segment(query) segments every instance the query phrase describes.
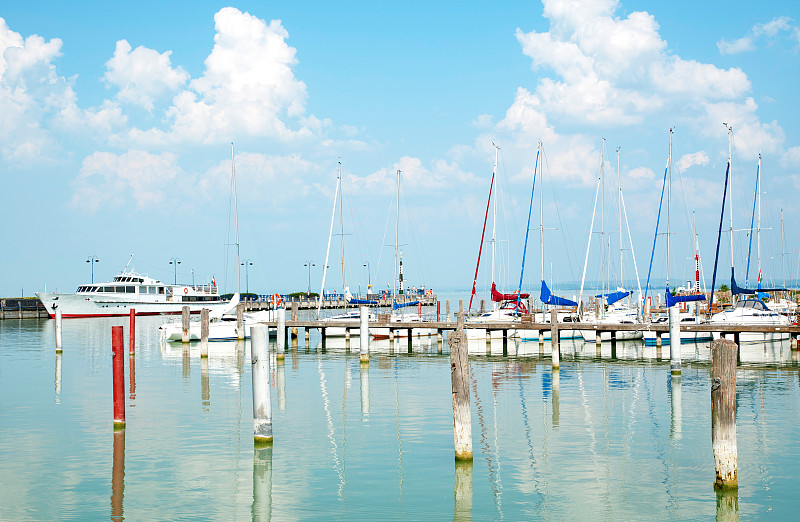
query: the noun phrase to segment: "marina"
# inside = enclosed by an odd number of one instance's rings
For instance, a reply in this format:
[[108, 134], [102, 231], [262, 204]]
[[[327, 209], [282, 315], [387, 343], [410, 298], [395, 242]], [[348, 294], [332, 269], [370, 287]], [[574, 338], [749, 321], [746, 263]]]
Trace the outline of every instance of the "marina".
[[[251, 341], [209, 343], [209, 354], [203, 357], [200, 343], [165, 343], [157, 338], [158, 317], [142, 317], [136, 321], [135, 356], [124, 356], [126, 429], [115, 432], [111, 421], [111, 328], [129, 324], [115, 317], [64, 322], [62, 354], [55, 353], [53, 321], [28, 319], [0, 323], [1, 366], [0, 401], [5, 420], [0, 426], [1, 518], [184, 518], [423, 518], [667, 518], [792, 516], [800, 432], [797, 423], [785, 420], [800, 414], [800, 367], [794, 345], [787, 342], [743, 345], [737, 372], [738, 491], [715, 490], [708, 396], [712, 385], [710, 343], [682, 345], [682, 374], [671, 376], [669, 351], [628, 340], [617, 345], [562, 341], [559, 371], [553, 371], [549, 343], [470, 343], [468, 381], [471, 405], [473, 461], [469, 464], [454, 462], [448, 334], [442, 343], [432, 336], [402, 340], [371, 342], [369, 364], [360, 363], [358, 345], [341, 338], [325, 342], [313, 331], [307, 347], [301, 337], [287, 343], [285, 359], [278, 358], [276, 340], [270, 343], [269, 366], [274, 440], [271, 446], [254, 448], [250, 375]], [[43, 480], [60, 484], [45, 495], [40, 494]]]

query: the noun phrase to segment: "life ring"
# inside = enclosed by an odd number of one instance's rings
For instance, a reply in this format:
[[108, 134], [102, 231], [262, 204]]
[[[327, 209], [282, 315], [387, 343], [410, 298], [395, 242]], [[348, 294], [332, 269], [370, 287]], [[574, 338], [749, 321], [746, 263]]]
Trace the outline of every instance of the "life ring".
[[184, 287], [183, 292], [184, 290], [184, 294], [188, 294], [188, 288], [186, 287]]
[[271, 302], [273, 306], [273, 307], [277, 307], [281, 306], [282, 302], [281, 295], [277, 293], [273, 293], [271, 297]]

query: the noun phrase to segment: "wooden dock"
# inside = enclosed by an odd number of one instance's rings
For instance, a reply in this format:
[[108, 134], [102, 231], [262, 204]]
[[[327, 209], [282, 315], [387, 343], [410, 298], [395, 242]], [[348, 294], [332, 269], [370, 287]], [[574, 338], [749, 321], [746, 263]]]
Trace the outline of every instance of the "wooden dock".
[[45, 318], [49, 317], [48, 313], [44, 306], [38, 298], [4, 298], [0, 300], [0, 319], [17, 319], [40, 318]]
[[[297, 302], [299, 310], [306, 310], [317, 309], [318, 303], [316, 297], [310, 297], [302, 296], [298, 297], [282, 296], [281, 301], [282, 305], [287, 309], [291, 309], [293, 304]], [[404, 294], [395, 296], [398, 303], [402, 304], [410, 302], [419, 301], [422, 306], [435, 306], [437, 302], [437, 294], [425, 293], [423, 294]], [[321, 309], [343, 309], [347, 306], [348, 308], [357, 309], [359, 306], [352, 305], [348, 305], [344, 297], [338, 298], [327, 298], [322, 301]], [[265, 310], [274, 308], [270, 299], [262, 299], [255, 301], [244, 301], [246, 311]], [[377, 305], [370, 305], [380, 307], [391, 307], [393, 303], [392, 297], [382, 297], [381, 294], [369, 294], [368, 299], [377, 301]]]

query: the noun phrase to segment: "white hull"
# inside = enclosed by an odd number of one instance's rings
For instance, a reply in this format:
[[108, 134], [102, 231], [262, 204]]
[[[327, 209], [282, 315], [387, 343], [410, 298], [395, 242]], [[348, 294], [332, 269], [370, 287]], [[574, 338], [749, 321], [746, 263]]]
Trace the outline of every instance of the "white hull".
[[199, 313], [202, 308], [213, 310], [227, 305], [229, 301], [196, 301], [192, 302], [170, 301], [157, 302], [141, 300], [133, 300], [129, 297], [124, 298], [113, 295], [95, 296], [89, 296], [81, 294], [36, 293], [37, 297], [41, 300], [51, 318], [54, 317], [56, 307], [61, 309], [63, 318], [76, 318], [125, 316], [129, 315], [131, 309], [135, 309], [137, 315], [181, 314], [183, 306], [189, 306], [190, 313]]
[[[714, 314], [708, 323], [729, 326], [757, 326], [761, 327], [778, 326], [789, 326], [789, 320], [771, 309], [761, 301], [752, 298], [737, 302], [735, 308]], [[759, 332], [741, 332], [739, 336], [740, 343], [746, 343], [783, 340], [791, 338], [789, 333]], [[720, 333], [714, 332], [714, 339], [720, 339]], [[728, 338], [733, 339], [733, 334], [727, 334]]]

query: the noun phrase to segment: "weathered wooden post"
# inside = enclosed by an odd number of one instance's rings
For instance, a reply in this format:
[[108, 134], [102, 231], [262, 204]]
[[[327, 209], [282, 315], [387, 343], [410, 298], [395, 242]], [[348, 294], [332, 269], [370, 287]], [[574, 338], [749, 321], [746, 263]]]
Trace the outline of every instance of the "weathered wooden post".
[[135, 322], [136, 324], [135, 315], [135, 309], [131, 308], [129, 315], [129, 354], [132, 358], [135, 354]]
[[251, 327], [251, 353], [254, 427], [254, 442], [257, 447], [272, 443], [273, 439], [271, 415], [269, 358], [268, 351], [268, 331], [266, 325], [259, 324]]
[[236, 325], [237, 339], [242, 341], [245, 337], [244, 324], [244, 303], [237, 303], [236, 314]]
[[286, 328], [285, 322], [286, 314], [286, 308], [280, 308], [276, 310], [277, 320], [276, 355], [276, 360], [283, 360], [285, 356]]
[[181, 336], [182, 343], [188, 343], [190, 340], [190, 334], [189, 330], [190, 326], [190, 316], [189, 307], [185, 304], [182, 308], [182, 338]]
[[126, 424], [125, 419], [124, 375], [124, 353], [123, 326], [114, 326], [112, 329], [112, 361], [113, 379], [112, 383], [113, 387], [113, 406], [114, 430], [124, 429]]
[[56, 352], [57, 354], [62, 353], [62, 312], [59, 306], [55, 311], [55, 334]]
[[553, 371], [558, 371], [560, 364], [560, 338], [557, 314], [556, 308], [550, 309], [551, 329], [551, 337], [552, 359], [552, 367]]
[[485, 312], [485, 299], [481, 299], [480, 302], [480, 306], [479, 313], [482, 314]]
[[719, 489], [730, 489], [738, 487], [737, 468], [737, 460], [738, 456], [736, 430], [736, 376], [737, 346], [731, 341], [724, 339], [719, 339], [712, 342], [711, 402], [712, 412], [712, 444], [714, 456], [716, 475], [715, 487]]
[[209, 340], [209, 309], [203, 308], [201, 311], [201, 326], [200, 330], [201, 336], [201, 350], [200, 354], [201, 358], [207, 358], [209, 348], [208, 344]]
[[450, 302], [448, 298], [448, 300], [446, 300], [446, 321], [449, 322], [451, 321], [451, 319]]
[[679, 311], [677, 307], [673, 306], [668, 309], [670, 349], [670, 363], [671, 373], [674, 375], [680, 375], [681, 371], [681, 348], [680, 325]]
[[454, 423], [454, 434], [455, 456], [456, 460], [472, 461], [473, 457], [471, 430], [471, 417], [469, 395], [469, 371], [468, 348], [464, 331], [464, 315], [461, 306], [457, 319], [457, 330], [449, 337], [451, 368], [452, 394]]
[[[294, 323], [298, 321], [298, 308], [299, 304], [296, 301], [292, 303], [292, 308], [291, 319]], [[296, 341], [298, 334], [298, 329], [296, 325], [291, 328], [291, 338]]]
[[360, 307], [360, 362], [365, 365], [369, 363], [369, 345], [370, 341], [369, 336], [369, 309], [365, 306]]

